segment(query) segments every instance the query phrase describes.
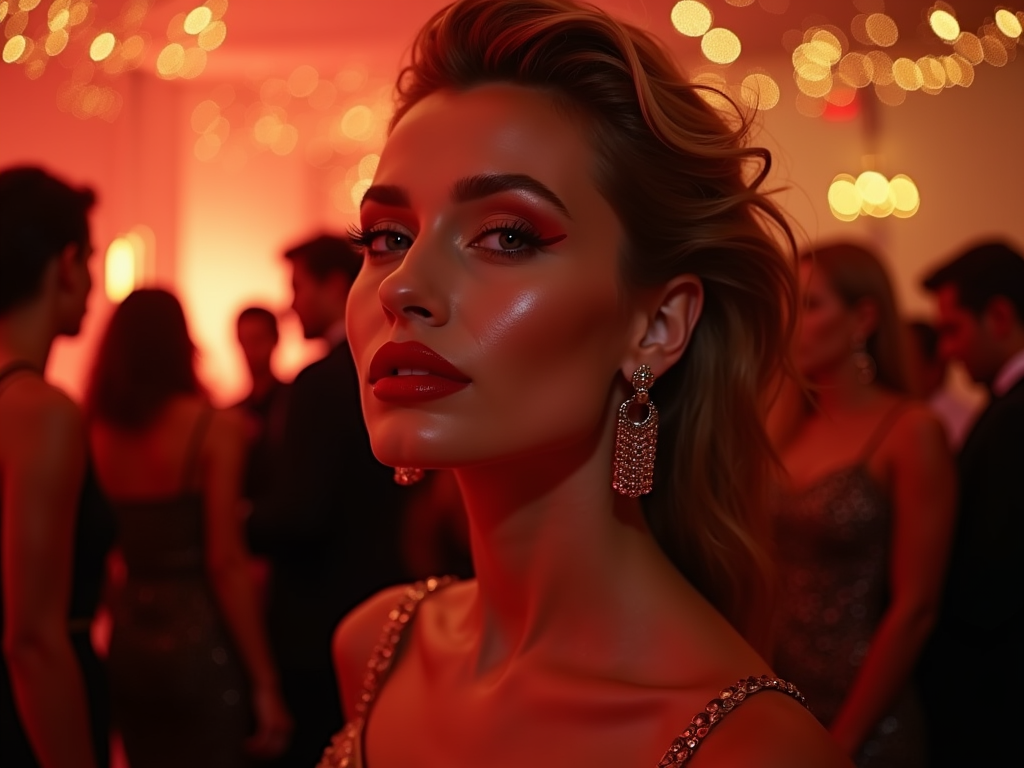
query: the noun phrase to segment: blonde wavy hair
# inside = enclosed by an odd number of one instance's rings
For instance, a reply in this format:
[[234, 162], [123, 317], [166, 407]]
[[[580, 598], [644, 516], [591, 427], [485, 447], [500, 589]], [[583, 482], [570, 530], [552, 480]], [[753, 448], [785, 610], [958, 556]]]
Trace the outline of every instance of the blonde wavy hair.
[[[765, 493], [776, 461], [763, 427], [765, 396], [788, 347], [795, 315], [795, 242], [784, 216], [761, 189], [770, 167], [769, 151], [745, 144], [750, 125], [738, 108], [729, 118], [713, 109], [702, 96], [703, 87], [687, 82], [656, 38], [593, 7], [560, 0], [461, 0], [436, 13], [419, 33], [397, 85], [397, 105], [392, 128], [415, 103], [441, 89], [465, 90], [484, 83], [511, 83], [544, 91], [581, 123], [595, 153], [594, 183], [619, 216], [627, 238], [621, 261], [624, 284], [631, 288], [659, 285], [679, 274], [699, 276], [705, 291], [703, 312], [684, 358], [659, 379], [651, 392], [661, 416], [654, 490], [644, 501], [644, 510], [655, 537], [677, 568], [757, 647], [765, 647], [773, 581], [772, 561], [764, 547]], [[786, 254], [769, 229], [786, 244]]]

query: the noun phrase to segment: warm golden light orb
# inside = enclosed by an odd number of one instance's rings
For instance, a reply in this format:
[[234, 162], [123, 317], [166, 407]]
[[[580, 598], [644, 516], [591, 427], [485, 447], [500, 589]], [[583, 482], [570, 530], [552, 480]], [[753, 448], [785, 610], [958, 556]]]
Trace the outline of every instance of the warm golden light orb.
[[125, 236], [120, 236], [113, 240], [106, 251], [104, 271], [104, 283], [106, 295], [110, 301], [117, 303], [121, 301], [134, 290], [136, 283], [136, 263], [137, 255], [134, 241]]
[[780, 89], [775, 80], [765, 73], [751, 73], [744, 78], [741, 85], [741, 97], [748, 106], [763, 111], [771, 109], [777, 105], [780, 99]]
[[705, 33], [701, 41], [702, 52], [708, 60], [718, 64], [730, 64], [738, 58], [741, 52], [741, 44], [739, 38], [730, 30], [723, 28], [714, 28]]
[[916, 213], [920, 206], [920, 195], [917, 187], [911, 178], [904, 174], [896, 174], [889, 183], [891, 194], [894, 200], [894, 207], [892, 214], [899, 218], [908, 218]]
[[713, 20], [711, 12], [704, 4], [695, 0], [683, 0], [675, 5], [671, 12], [671, 21], [676, 30], [685, 36], [694, 37], [702, 37], [710, 28]]
[[2, 58], [4, 62], [9, 64], [14, 63], [23, 55], [27, 47], [26, 38], [19, 34], [11, 37], [4, 46], [2, 54]]
[[854, 177], [848, 174], [840, 174], [835, 177], [828, 190], [828, 200], [831, 211], [836, 218], [845, 221], [855, 220], [860, 214], [862, 199], [855, 183]]
[[190, 11], [185, 18], [183, 26], [186, 33], [193, 35], [198, 35], [213, 21], [211, 9], [205, 6], [199, 6]]
[[162, 77], [167, 78], [176, 77], [184, 65], [185, 61], [185, 51], [182, 45], [178, 43], [171, 43], [164, 47], [158, 56], [156, 65], [158, 74]]
[[955, 40], [959, 35], [961, 30], [957, 18], [946, 10], [938, 9], [931, 12], [928, 18], [929, 24], [932, 30], [940, 39], [951, 42]]
[[1003, 34], [1012, 39], [1019, 38], [1024, 30], [1021, 21], [1011, 11], [1004, 9], [996, 10], [995, 17], [995, 22], [997, 27]]
[[863, 200], [872, 205], [881, 205], [885, 203], [889, 195], [889, 184], [884, 175], [876, 171], [865, 171], [858, 176], [855, 183], [856, 188]]
[[867, 35], [873, 44], [883, 47], [890, 47], [896, 43], [898, 39], [898, 29], [894, 20], [890, 17], [882, 13], [873, 13], [866, 18], [865, 23], [865, 28]]
[[89, 54], [91, 59], [96, 62], [100, 62], [106, 59], [113, 51], [116, 44], [116, 39], [111, 32], [103, 32], [95, 37], [90, 46]]

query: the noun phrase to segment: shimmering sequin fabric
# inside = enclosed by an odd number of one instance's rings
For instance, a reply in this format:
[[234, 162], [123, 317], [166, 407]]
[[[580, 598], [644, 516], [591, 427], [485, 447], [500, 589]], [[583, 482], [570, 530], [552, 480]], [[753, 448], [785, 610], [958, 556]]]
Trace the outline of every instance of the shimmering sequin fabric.
[[[775, 668], [780, 674], [798, 684], [810, 702], [810, 710], [826, 725], [831, 723], [857, 675], [887, 605], [888, 565], [892, 524], [888, 500], [862, 463], [831, 473], [799, 493], [783, 494], [774, 520], [779, 559], [782, 593], [779, 603]], [[909, 689], [880, 723], [857, 760], [859, 766], [914, 766], [923, 764], [923, 724], [914, 694]]]
[[[396, 657], [397, 646], [419, 605], [426, 596], [454, 580], [449, 578], [428, 580], [411, 586], [400, 603], [390, 614], [366, 669], [361, 696], [356, 705], [357, 717], [334, 736], [317, 768], [364, 768], [361, 751], [363, 728], [371, 707]], [[713, 727], [726, 715], [752, 695], [762, 691], [772, 690], [784, 693], [804, 703], [804, 696], [790, 683], [774, 676], [748, 677], [723, 690], [699, 713], [693, 717], [689, 725], [673, 742], [659, 763], [657, 768], [673, 768], [686, 764]]]

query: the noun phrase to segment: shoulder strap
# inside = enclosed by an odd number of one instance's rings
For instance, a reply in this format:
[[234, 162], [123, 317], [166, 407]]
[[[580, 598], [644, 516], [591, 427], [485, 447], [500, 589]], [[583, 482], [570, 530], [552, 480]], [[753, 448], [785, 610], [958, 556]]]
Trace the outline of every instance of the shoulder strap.
[[658, 768], [674, 768], [688, 762], [713, 727], [744, 701], [751, 696], [762, 691], [773, 690], [789, 695], [805, 706], [805, 698], [793, 684], [779, 678], [766, 675], [758, 677], [749, 677], [721, 691], [719, 697], [709, 702], [704, 711], [694, 716], [686, 730], [676, 738], [658, 765]]
[[883, 417], [865, 445], [860, 456], [859, 463], [863, 463], [867, 462], [884, 439], [898, 419], [908, 407], [908, 402], [901, 400], [892, 407]]
[[30, 362], [23, 360], [15, 360], [0, 368], [0, 384], [2, 384], [12, 375], [21, 371], [29, 371], [38, 373], [37, 369]]
[[197, 475], [202, 444], [214, 411], [213, 406], [205, 406], [197, 418], [187, 445], [182, 476], [182, 492], [186, 493], [192, 490]]
[[390, 671], [397, 655], [396, 649], [419, 606], [428, 595], [456, 581], [452, 576], [432, 578], [410, 585], [396, 608], [391, 611], [367, 665], [363, 681], [362, 691], [356, 705], [356, 714], [361, 720], [365, 719], [382, 685]]

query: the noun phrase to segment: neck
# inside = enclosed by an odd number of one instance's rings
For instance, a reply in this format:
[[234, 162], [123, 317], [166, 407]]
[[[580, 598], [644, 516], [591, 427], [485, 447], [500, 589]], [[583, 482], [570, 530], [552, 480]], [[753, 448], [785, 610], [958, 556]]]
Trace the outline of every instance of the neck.
[[611, 488], [611, 461], [614, 433], [613, 424], [596, 444], [592, 438], [570, 448], [493, 465], [461, 469], [456, 473], [470, 520], [471, 540], [478, 591], [473, 617], [478, 623], [480, 642], [476, 659], [477, 675], [499, 668], [533, 649], [542, 635], [545, 648], [577, 649], [592, 643], [594, 637], [612, 638], [615, 628], [600, 626], [610, 616], [623, 615], [614, 609], [617, 600], [628, 602], [628, 593], [637, 589], [636, 573], [648, 573], [652, 563], [668, 562], [660, 552], [643, 519], [639, 501], [618, 496]]
[[273, 387], [276, 384], [277, 380], [272, 371], [268, 369], [264, 371], [252, 373], [252, 396], [258, 399], [266, 395]]
[[15, 310], [0, 318], [0, 366], [18, 360], [24, 360], [41, 372], [45, 369], [56, 333], [52, 328], [45, 309], [39, 301], [31, 305]]
[[873, 401], [879, 392], [876, 385], [863, 383], [859, 378], [859, 371], [851, 361], [846, 361], [840, 365], [815, 375], [812, 380], [815, 387], [815, 397], [818, 409], [827, 415], [848, 411], [856, 411]]

